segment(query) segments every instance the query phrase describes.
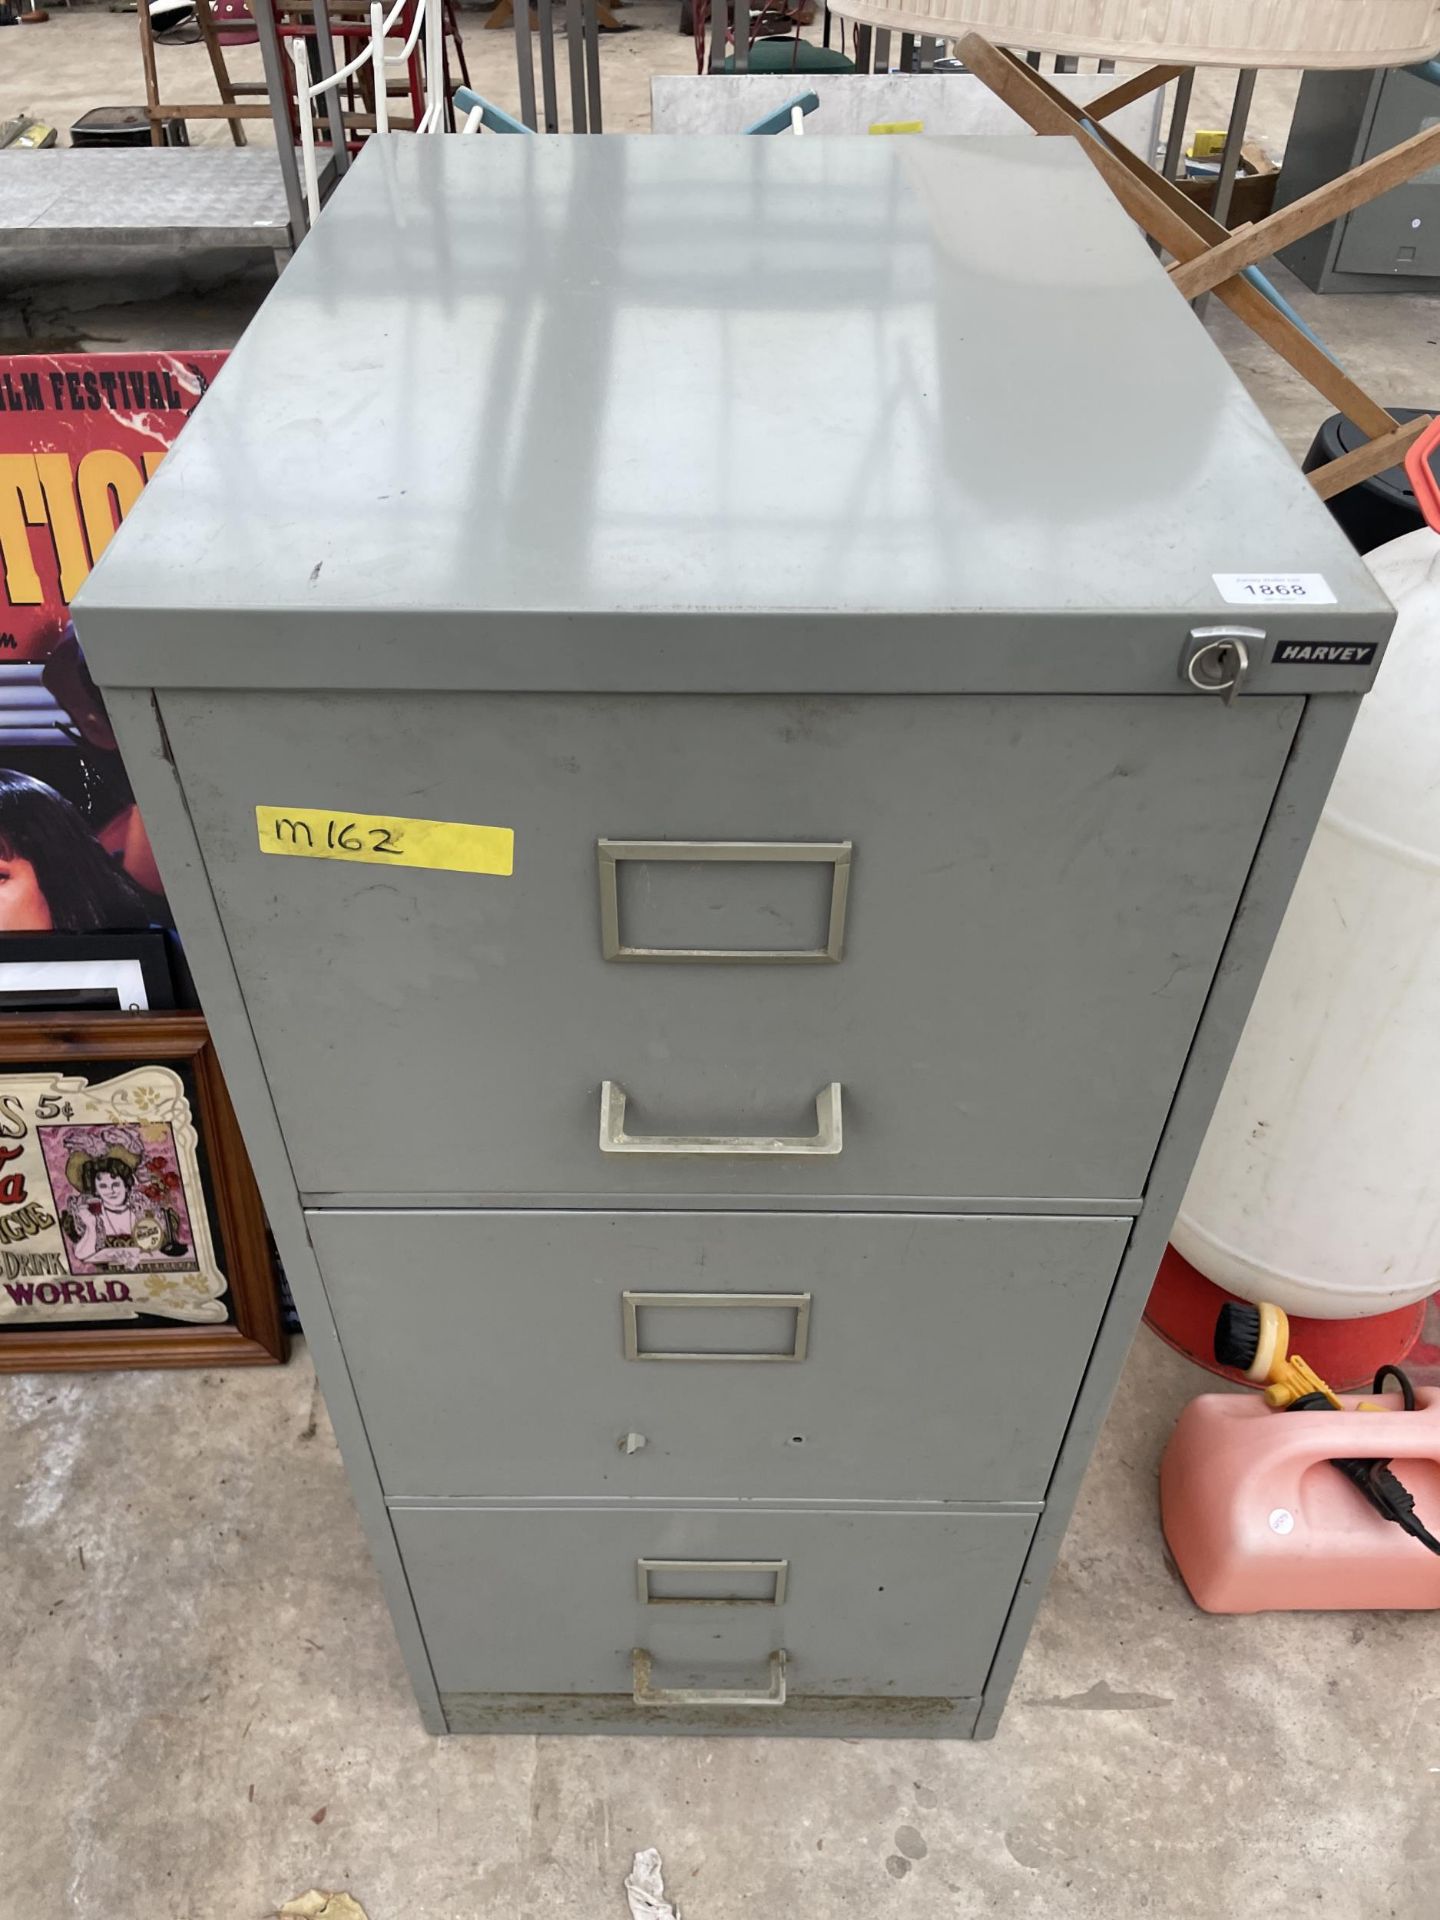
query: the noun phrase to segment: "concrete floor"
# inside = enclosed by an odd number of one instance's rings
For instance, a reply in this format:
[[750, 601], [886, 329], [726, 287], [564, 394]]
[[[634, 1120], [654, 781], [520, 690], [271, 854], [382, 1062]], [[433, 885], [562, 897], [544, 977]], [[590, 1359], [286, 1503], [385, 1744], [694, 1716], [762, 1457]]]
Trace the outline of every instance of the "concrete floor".
[[[1440, 1900], [1440, 1624], [1434, 1616], [1207, 1617], [1195, 1610], [1166, 1564], [1156, 1521], [1156, 1463], [1178, 1410], [1206, 1378], [1141, 1333], [995, 1743], [429, 1739], [417, 1719], [304, 1348], [283, 1371], [0, 1379], [0, 1915], [5, 1920], [258, 1920], [305, 1887], [350, 1888], [374, 1920], [594, 1920], [626, 1912], [620, 1885], [636, 1847], [657, 1845], [686, 1920], [897, 1914], [1091, 1920], [1138, 1912], [1174, 1920], [1320, 1911], [1336, 1920], [1423, 1920]], [[267, 265], [129, 260], [104, 275], [11, 255], [0, 291], [0, 346], [223, 345], [233, 340], [270, 284]], [[65, 124], [87, 105], [139, 96], [133, 20], [80, 12], [0, 36], [0, 111], [22, 103]], [[1355, 373], [1394, 402], [1435, 400], [1440, 311], [1422, 298], [1315, 299], [1290, 287]], [[610, 125], [642, 124], [650, 69], [687, 70], [691, 55], [657, 0], [638, 0], [648, 30], [605, 44]], [[1290, 445], [1302, 450], [1325, 408], [1211, 303], [1211, 329]], [[1293, 83], [1263, 87], [1256, 122], [1268, 144], [1282, 143]], [[508, 40], [471, 29], [470, 43], [497, 94]], [[1195, 118], [1212, 125], [1229, 80], [1210, 76]]]

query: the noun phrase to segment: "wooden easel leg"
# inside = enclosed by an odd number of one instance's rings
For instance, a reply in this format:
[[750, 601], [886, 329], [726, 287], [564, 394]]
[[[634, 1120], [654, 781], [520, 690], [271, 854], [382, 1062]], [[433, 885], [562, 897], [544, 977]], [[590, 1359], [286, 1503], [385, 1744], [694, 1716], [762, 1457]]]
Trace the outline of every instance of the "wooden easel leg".
[[1075, 135], [1129, 215], [1179, 259], [1188, 260], [1204, 250], [1213, 236], [1226, 237], [1226, 233], [1173, 184], [1145, 164], [1102, 126], [1087, 124], [1088, 116], [1027, 64], [972, 33], [959, 42], [959, 54], [965, 65], [1040, 135]]
[[1370, 438], [1387, 436], [1400, 430], [1398, 422], [1335, 362], [1247, 281], [1239, 280], [1222, 284], [1216, 295], [1301, 377]]
[[[1206, 256], [1210, 247], [1229, 241], [1230, 233], [1179, 189], [1100, 128], [1092, 135], [1080, 124], [1079, 132], [1095, 165], [1132, 217], [1181, 262]], [[1393, 434], [1399, 424], [1339, 367], [1325, 352], [1247, 280], [1237, 277], [1220, 283], [1216, 294], [1249, 328], [1369, 437]], [[1039, 78], [1022, 68], [1025, 83], [1034, 86]], [[1060, 100], [1058, 106], [1068, 111], [1070, 103]]]
[[1197, 297], [1238, 272], [1432, 167], [1440, 157], [1440, 126], [1432, 126], [1259, 221], [1236, 231], [1200, 258], [1174, 268], [1172, 278], [1188, 299]]
[[1156, 66], [1119, 84], [1090, 102], [1085, 110], [1088, 117], [1097, 122], [1157, 90], [1164, 87], [1188, 70], [1180, 66]]
[[1433, 416], [1425, 415], [1405, 424], [1390, 434], [1377, 437], [1314, 471], [1308, 476], [1318, 496], [1327, 500], [1350, 487], [1402, 463], [1411, 445], [1432, 422]]
[[[965, 65], [1041, 135], [1069, 133], [1080, 139], [1093, 163], [1131, 217], [1182, 263], [1208, 259], [1212, 251], [1237, 238], [1188, 198], [1175, 183], [1158, 173], [1068, 100], [1025, 63], [973, 33], [960, 40], [958, 52]], [[1419, 422], [1403, 427], [1344, 372], [1324, 351], [1247, 280], [1232, 276], [1215, 283], [1216, 294], [1248, 327], [1367, 436], [1371, 444], [1311, 474], [1311, 482], [1323, 498], [1395, 463], [1423, 427]]]

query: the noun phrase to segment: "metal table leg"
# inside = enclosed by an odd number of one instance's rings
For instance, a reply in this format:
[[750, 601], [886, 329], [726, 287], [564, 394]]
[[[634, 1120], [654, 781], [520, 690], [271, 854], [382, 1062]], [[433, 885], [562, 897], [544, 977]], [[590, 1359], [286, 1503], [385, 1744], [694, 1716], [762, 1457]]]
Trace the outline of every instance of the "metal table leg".
[[271, 0], [249, 0], [261, 48], [262, 64], [276, 136], [277, 153], [294, 242], [297, 246], [308, 230], [306, 206], [295, 154], [295, 137], [290, 115], [291, 79], [282, 56]]
[[[1212, 217], [1222, 226], [1228, 227], [1228, 219], [1258, 71], [1251, 69], [1242, 69], [1239, 74], [1212, 208]], [[1210, 297], [1208, 293], [1192, 301], [1192, 309], [1198, 318], [1204, 319]]]
[[[337, 178], [347, 171], [350, 163], [344, 123], [344, 108], [337, 88], [330, 87], [324, 97]], [[326, 0], [313, 0], [313, 15], [316, 55], [321, 79], [330, 80], [336, 72], [333, 42]]]
[[587, 131], [598, 135], [603, 131], [598, 32], [598, 13], [596, 0], [581, 0], [582, 21], [584, 34], [587, 104]]
[[[520, 4], [513, 8], [512, 23], [515, 43], [517, 78], [521, 120], [532, 130], [538, 130], [529, 4], [527, 0], [520, 0]], [[547, 17], [542, 16], [540, 24], [542, 78], [546, 72], [547, 52], [553, 69], [553, 49], [546, 42]], [[547, 131], [555, 131], [547, 123]], [[549, 92], [553, 94], [553, 79]], [[547, 114], [550, 100], [547, 94]]]
[[1179, 180], [1183, 172], [1185, 135], [1195, 82], [1195, 68], [1187, 68], [1177, 81], [1168, 137], [1162, 168], [1165, 177], [1173, 181]]
[[708, 70], [713, 73], [723, 72], [724, 67], [729, 8], [729, 0], [711, 0], [711, 48], [708, 63]]
[[540, 44], [540, 63], [545, 133], [559, 132], [559, 127], [555, 49], [553, 0], [538, 0], [538, 36]]
[[1257, 79], [1257, 70], [1244, 68], [1239, 75], [1212, 211], [1213, 218], [1223, 226], [1228, 226], [1228, 218]]

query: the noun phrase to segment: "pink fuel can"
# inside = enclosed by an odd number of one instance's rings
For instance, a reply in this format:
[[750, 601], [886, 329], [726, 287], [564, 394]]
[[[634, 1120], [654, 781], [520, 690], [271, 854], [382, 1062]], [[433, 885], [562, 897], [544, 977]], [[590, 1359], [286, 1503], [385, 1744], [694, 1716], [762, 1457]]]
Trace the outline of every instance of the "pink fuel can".
[[1162, 1527], [1176, 1565], [1197, 1605], [1212, 1613], [1238, 1613], [1279, 1610], [1415, 1609], [1440, 1607], [1440, 1558], [1379, 1513], [1330, 1461], [1342, 1457], [1386, 1458], [1414, 1501], [1415, 1514], [1433, 1533], [1440, 1532], [1440, 1388], [1419, 1388], [1414, 1409], [1405, 1411], [1399, 1395], [1341, 1396], [1347, 1411], [1275, 1411], [1248, 1394], [1201, 1394], [1184, 1409], [1162, 1459], [1160, 1483]]

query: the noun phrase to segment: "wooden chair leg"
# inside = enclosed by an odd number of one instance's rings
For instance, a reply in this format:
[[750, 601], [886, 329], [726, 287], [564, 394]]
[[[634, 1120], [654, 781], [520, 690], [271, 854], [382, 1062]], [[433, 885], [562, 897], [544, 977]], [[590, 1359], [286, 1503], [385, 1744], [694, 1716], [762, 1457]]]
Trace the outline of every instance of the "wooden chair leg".
[[[221, 102], [229, 107], [235, 105], [236, 98], [216, 30], [209, 0], [195, 0], [197, 20], [200, 27]], [[237, 148], [247, 145], [247, 138], [242, 122], [237, 118], [231, 118], [228, 122], [233, 143]]]
[[161, 115], [154, 43], [148, 6], [141, 0], [137, 8], [142, 64], [146, 90], [147, 116], [149, 122], [151, 145], [158, 147], [164, 144], [163, 119]]

